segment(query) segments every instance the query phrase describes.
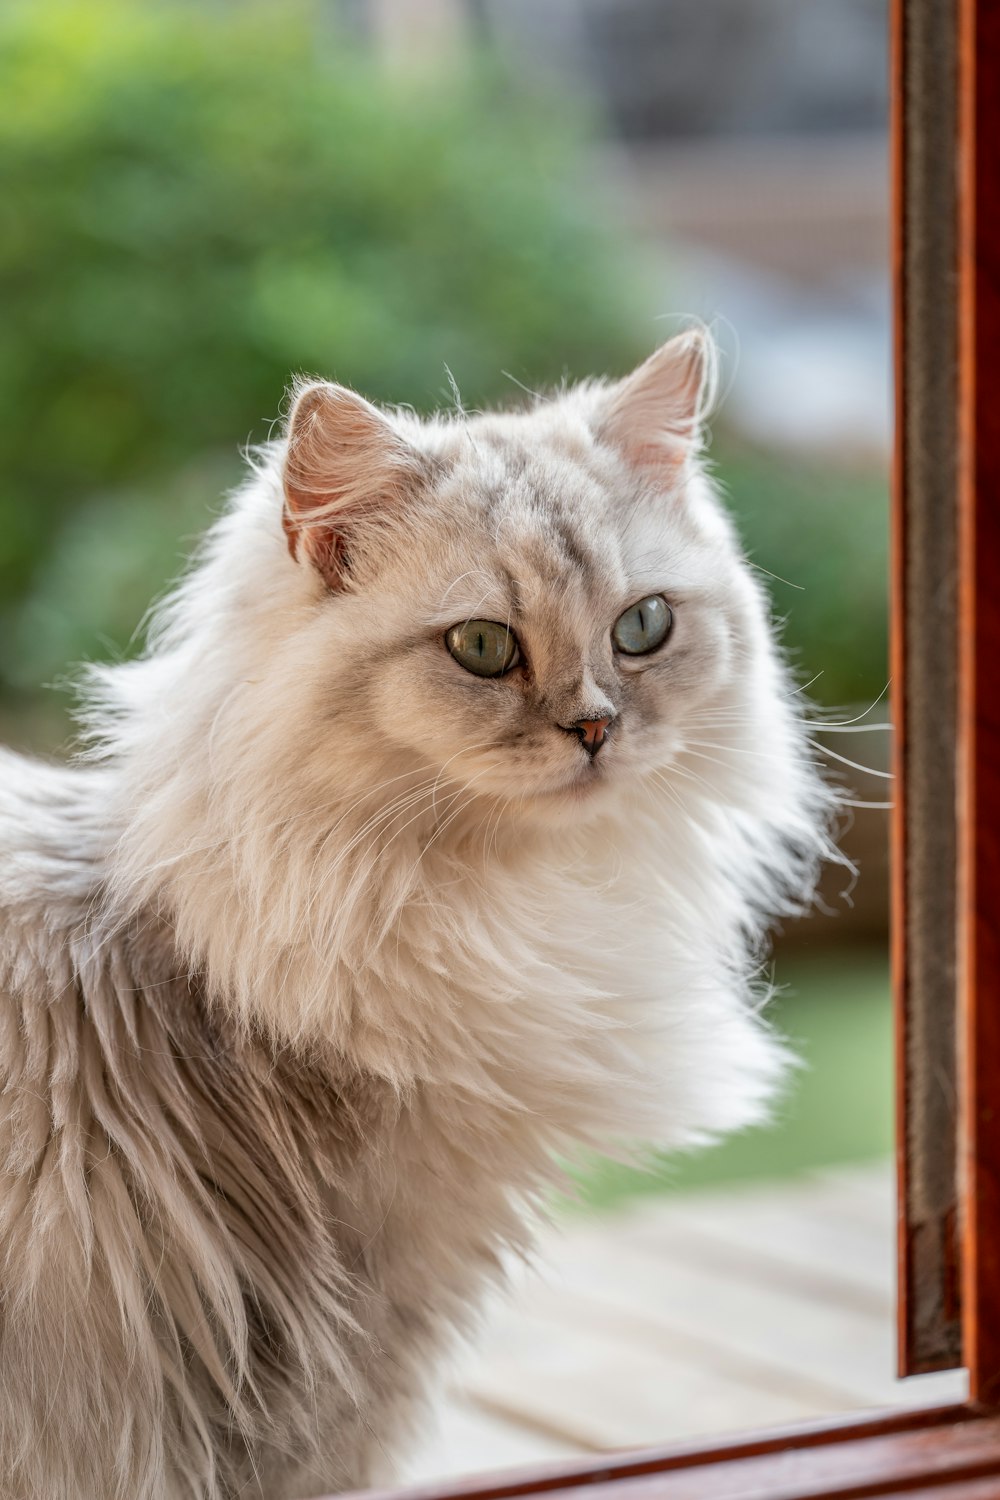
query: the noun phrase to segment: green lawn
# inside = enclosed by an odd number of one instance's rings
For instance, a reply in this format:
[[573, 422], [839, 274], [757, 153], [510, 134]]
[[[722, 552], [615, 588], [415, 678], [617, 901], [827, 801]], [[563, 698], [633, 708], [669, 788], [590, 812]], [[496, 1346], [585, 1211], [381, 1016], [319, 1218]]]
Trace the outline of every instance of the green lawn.
[[580, 1208], [605, 1208], [635, 1194], [659, 1193], [750, 1178], [777, 1177], [814, 1166], [881, 1156], [892, 1150], [892, 1033], [887, 954], [863, 949], [842, 953], [832, 949], [810, 957], [797, 955], [778, 964], [776, 979], [784, 990], [769, 1012], [776, 1027], [790, 1039], [803, 1064], [773, 1121], [695, 1155], [659, 1160], [652, 1172], [599, 1160], [578, 1171]]

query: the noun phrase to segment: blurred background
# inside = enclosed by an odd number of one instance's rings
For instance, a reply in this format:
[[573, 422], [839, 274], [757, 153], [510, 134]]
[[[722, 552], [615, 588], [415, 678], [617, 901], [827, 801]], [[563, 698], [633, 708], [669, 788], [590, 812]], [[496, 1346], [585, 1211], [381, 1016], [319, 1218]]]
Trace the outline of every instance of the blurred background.
[[[623, 372], [693, 313], [712, 324], [724, 348], [724, 402], [714, 425], [711, 461], [755, 564], [766, 572], [787, 648], [818, 718], [842, 727], [821, 736], [830, 769], [862, 804], [886, 803], [886, 659], [889, 397], [885, 0], [324, 0], [199, 0], [8, 0], [0, 17], [0, 178], [5, 186], [0, 245], [0, 736], [17, 747], [57, 754], [70, 743], [73, 664], [138, 650], [143, 617], [241, 472], [240, 445], [268, 436], [294, 371], [337, 377], [373, 398], [427, 409], [450, 401], [453, 378], [467, 407], [511, 401], [566, 376]], [[569, 1215], [605, 1213], [636, 1198], [882, 1157], [891, 1147], [891, 1042], [886, 963], [886, 812], [867, 805], [844, 812], [843, 843], [859, 872], [831, 871], [817, 915], [778, 936], [776, 1023], [793, 1037], [806, 1064], [776, 1123], [682, 1164], [586, 1165]]]

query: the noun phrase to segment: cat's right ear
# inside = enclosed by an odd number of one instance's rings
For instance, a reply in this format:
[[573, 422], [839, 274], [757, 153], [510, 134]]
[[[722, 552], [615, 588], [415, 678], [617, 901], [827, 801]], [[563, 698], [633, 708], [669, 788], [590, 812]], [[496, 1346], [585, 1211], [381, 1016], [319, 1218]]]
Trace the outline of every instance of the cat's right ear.
[[422, 469], [422, 458], [404, 442], [391, 423], [378, 409], [354, 392], [332, 383], [314, 383], [298, 390], [289, 418], [283, 476], [284, 497], [283, 526], [292, 558], [311, 562], [332, 590], [342, 587], [347, 573], [352, 536], [386, 509], [396, 508]]

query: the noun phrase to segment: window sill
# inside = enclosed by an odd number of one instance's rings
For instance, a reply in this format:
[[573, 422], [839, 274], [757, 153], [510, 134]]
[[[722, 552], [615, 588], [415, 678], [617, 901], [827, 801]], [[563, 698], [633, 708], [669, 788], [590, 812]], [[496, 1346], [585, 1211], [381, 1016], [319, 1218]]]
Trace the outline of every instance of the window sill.
[[366, 1500], [483, 1500], [513, 1500], [534, 1495], [576, 1496], [586, 1487], [588, 1500], [866, 1500], [870, 1497], [904, 1495], [925, 1500], [996, 1500], [1000, 1495], [1000, 1413], [968, 1405], [880, 1414], [846, 1422], [814, 1424], [728, 1441], [709, 1448], [681, 1447], [615, 1456], [605, 1462], [479, 1476], [394, 1491], [366, 1492]]

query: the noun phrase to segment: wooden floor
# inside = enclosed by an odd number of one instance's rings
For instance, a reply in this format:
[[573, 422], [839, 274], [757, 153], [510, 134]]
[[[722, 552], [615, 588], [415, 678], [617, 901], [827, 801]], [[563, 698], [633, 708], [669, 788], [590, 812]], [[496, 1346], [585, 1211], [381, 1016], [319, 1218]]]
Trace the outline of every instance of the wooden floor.
[[441, 1403], [439, 1426], [403, 1477], [418, 1479], [648, 1445], [867, 1408], [965, 1399], [964, 1375], [954, 1372], [901, 1383], [894, 1378], [893, 1189], [889, 1163], [829, 1170], [782, 1182], [654, 1198], [603, 1217], [570, 1218], [545, 1235], [535, 1267], [517, 1271], [514, 1296], [491, 1307], [477, 1350], [450, 1377]]

